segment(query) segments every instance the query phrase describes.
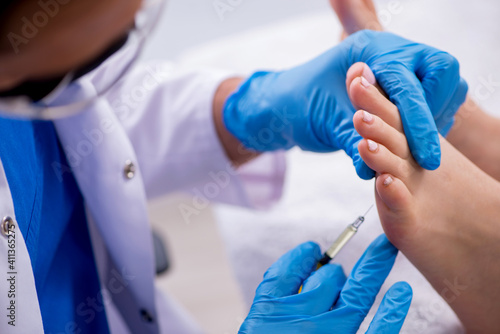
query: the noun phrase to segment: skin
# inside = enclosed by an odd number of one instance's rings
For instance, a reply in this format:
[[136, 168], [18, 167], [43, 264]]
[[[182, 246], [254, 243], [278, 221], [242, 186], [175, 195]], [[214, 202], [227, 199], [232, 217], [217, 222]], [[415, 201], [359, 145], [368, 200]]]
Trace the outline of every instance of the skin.
[[30, 79], [41, 79], [54, 77], [69, 72], [96, 57], [112, 43], [133, 26], [134, 16], [141, 4], [141, 0], [73, 1], [59, 7], [59, 13], [49, 19], [47, 24], [39, 29], [38, 34], [29, 40], [27, 44], [20, 45], [17, 54], [7, 38], [8, 33], [12, 32], [22, 36], [23, 17], [31, 19], [35, 13], [41, 10], [37, 1], [25, 0], [17, 3], [8, 13], [3, 15], [1, 29], [0, 56], [1, 72], [0, 89], [5, 90]]
[[[500, 145], [496, 144], [500, 141], [500, 119], [491, 116], [483, 110], [468, 96], [466, 101], [457, 112], [455, 124], [446, 138], [452, 145], [484, 171], [497, 180], [500, 180]], [[341, 22], [344, 29], [343, 38], [362, 29], [368, 29], [382, 31], [383, 28], [378, 19], [376, 9], [372, 0], [330, 0], [331, 5]]]
[[[491, 324], [499, 313], [498, 306], [487, 302], [500, 298], [495, 277], [499, 277], [497, 262], [490, 254], [498, 254], [484, 251], [498, 246], [498, 227], [491, 218], [497, 216], [498, 200], [489, 195], [498, 192], [498, 184], [456, 151], [453, 147], [442, 139], [444, 165], [436, 172], [422, 171], [412, 160], [403, 142], [401, 128], [386, 119], [397, 118], [398, 112], [386, 104], [386, 116], [379, 119], [369, 132], [369, 123], [365, 132], [357, 114], [355, 120], [358, 131], [367, 137], [374, 136], [381, 144], [375, 152], [370, 152], [366, 142], [361, 143], [360, 152], [370, 166], [381, 173], [377, 181], [378, 204], [388, 235], [426, 275], [437, 290], [443, 289], [443, 278], [459, 277], [468, 287], [451, 305], [471, 332], [485, 333], [496, 330], [499, 324]], [[52, 18], [27, 45], [22, 45], [19, 53], [15, 53], [5, 36], [10, 32], [20, 32], [23, 16], [30, 17], [39, 10], [36, 0], [17, 1], [16, 7], [2, 18], [0, 48], [0, 90], [7, 90], [27, 80], [57, 77], [83, 65], [98, 55], [109, 45], [132, 27], [134, 17], [141, 4], [140, 0], [72, 1], [61, 7], [59, 14]], [[227, 98], [241, 82], [241, 78], [233, 78], [222, 82], [213, 99], [213, 119], [222, 145], [234, 165], [238, 166], [255, 157], [255, 153], [247, 152], [241, 145], [225, 128], [222, 119], [222, 109]], [[486, 169], [491, 165], [470, 141], [465, 140], [465, 136], [474, 134], [493, 135], [495, 126], [485, 127], [491, 121], [470, 105], [460, 116], [465, 120], [470, 120], [469, 114], [474, 111], [476, 117], [465, 125], [453, 129], [450, 138], [464, 153]], [[332, 4], [343, 13], [341, 17], [348, 33], [364, 28], [378, 29], [374, 20], [374, 8], [369, 0], [346, 2], [332, 0]], [[356, 88], [361, 86], [353, 80], [352, 95], [354, 103], [362, 104], [361, 97], [356, 97]], [[395, 130], [383, 138], [377, 133], [377, 126]], [[442, 180], [464, 180], [455, 189]], [[389, 172], [394, 181], [387, 187], [383, 185]], [[354, 13], [348, 3], [353, 3], [364, 10]], [[373, 102], [377, 100], [383, 105], [381, 95], [368, 97]], [[373, 109], [373, 113], [383, 114], [385, 108]], [[491, 169], [490, 173], [500, 177], [500, 171]], [[395, 160], [400, 168], [391, 170]], [[418, 251], [423, 244], [427, 252]], [[451, 246], [443, 249], [443, 241]], [[491, 143], [494, 136], [489, 136], [487, 143]], [[458, 194], [468, 194], [467, 200]], [[472, 226], [469, 221], [481, 222]], [[433, 192], [424, 191], [432, 186]], [[450, 199], [443, 204], [443, 198]], [[478, 217], [479, 211], [485, 217]], [[388, 122], [384, 125], [382, 118]]]
[[378, 19], [374, 3], [370, 0], [352, 0], [348, 1], [342, 0], [329, 0], [332, 7], [337, 14], [341, 22], [344, 29], [341, 39], [343, 39], [351, 34], [364, 29], [367, 29], [379, 31], [384, 30]]
[[231, 161], [234, 167], [239, 167], [257, 157], [259, 153], [252, 151], [246, 150], [239, 140], [228, 131], [223, 122], [223, 108], [226, 101], [230, 94], [236, 90], [243, 79], [241, 78], [233, 78], [225, 81], [220, 85], [214, 97], [213, 114], [214, 122], [219, 139], [225, 150], [226, 155]]
[[[361, 156], [368, 166], [377, 172], [376, 187], [376, 200], [379, 214], [387, 237], [423, 274], [454, 310], [469, 333], [497, 333], [500, 326], [500, 302], [500, 286], [497, 281], [500, 276], [500, 222], [498, 218], [500, 214], [500, 184], [476, 166], [447, 141], [441, 137], [442, 165], [435, 171], [429, 171], [422, 168], [413, 160], [406, 140], [397, 108], [373, 86], [365, 87], [359, 77], [347, 82], [352, 102], [372, 115], [360, 110], [354, 117], [355, 128], [363, 138], [358, 147]], [[450, 289], [454, 285], [456, 290]]]
[[461, 107], [456, 115], [456, 122], [447, 137], [448, 141], [463, 154], [484, 171], [500, 182], [500, 145], [497, 144], [500, 142], [500, 119], [494, 117], [490, 115], [483, 110], [468, 96], [465, 104]]
[[[442, 166], [435, 171], [424, 170], [413, 160], [407, 144], [398, 110], [383, 94], [378, 86], [370, 84], [361, 78], [368, 68], [365, 64], [357, 63], [350, 69], [346, 81], [351, 100], [357, 108], [364, 109], [354, 115], [355, 128], [363, 138], [359, 145], [360, 155], [367, 164], [377, 172], [376, 189], [377, 206], [384, 229], [388, 237], [426, 277], [433, 286], [452, 307], [464, 325], [468, 333], [497, 333], [500, 326], [498, 315], [500, 311], [498, 278], [500, 274], [500, 261], [497, 256], [500, 252], [500, 223], [497, 217], [500, 213], [500, 190], [498, 160], [499, 120], [487, 115], [469, 98], [456, 115], [457, 121], [447, 139], [441, 138], [442, 156]], [[361, 3], [354, 1], [344, 1], [344, 6], [349, 7], [348, 3]], [[370, 7], [364, 6], [364, 12], [370, 11]], [[338, 15], [347, 15], [343, 11]], [[450, 286], [456, 285], [453, 291]]]
[[[30, 80], [48, 79], [61, 76], [89, 62], [100, 54], [133, 27], [135, 15], [141, 6], [141, 0], [91, 0], [79, 1], [71, 0], [66, 4], [59, 6], [59, 12], [49, 19], [48, 23], [40, 28], [36, 36], [30, 39], [28, 43], [19, 45], [19, 53], [14, 49], [7, 37], [10, 31], [22, 36], [23, 17], [32, 18], [35, 13], [41, 10], [38, 1], [30, 0], [19, 1], [2, 17], [0, 28], [0, 91], [11, 89], [24, 82]], [[235, 166], [240, 166], [258, 155], [244, 149], [237, 139], [227, 131], [222, 121], [222, 110], [227, 97], [237, 88], [242, 78], [232, 78], [221, 83], [214, 97], [213, 104], [213, 118], [219, 139], [227, 155]]]

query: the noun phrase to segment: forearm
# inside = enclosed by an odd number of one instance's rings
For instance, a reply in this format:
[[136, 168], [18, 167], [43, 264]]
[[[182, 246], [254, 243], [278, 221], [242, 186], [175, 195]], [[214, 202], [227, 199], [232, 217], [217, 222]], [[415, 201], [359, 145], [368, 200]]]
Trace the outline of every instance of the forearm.
[[214, 97], [213, 106], [213, 118], [217, 134], [227, 156], [235, 167], [238, 167], [253, 159], [259, 155], [259, 153], [245, 149], [242, 143], [229, 132], [226, 127], [223, 120], [223, 111], [226, 100], [239, 86], [243, 79], [241, 78], [231, 78], [222, 82], [218, 88]]
[[469, 97], [456, 114], [456, 122], [447, 137], [448, 141], [470, 160], [480, 168], [495, 179], [500, 180], [500, 120], [486, 113]]

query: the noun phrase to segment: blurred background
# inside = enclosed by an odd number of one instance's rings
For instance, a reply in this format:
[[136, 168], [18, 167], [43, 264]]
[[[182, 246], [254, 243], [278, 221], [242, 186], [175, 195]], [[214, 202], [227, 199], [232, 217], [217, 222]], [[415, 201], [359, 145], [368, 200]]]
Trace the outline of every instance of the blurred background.
[[[208, 334], [236, 333], [247, 312], [254, 290], [266, 268], [281, 254], [303, 240], [316, 240], [324, 247], [328, 244], [328, 236], [333, 236], [373, 202], [373, 187], [371, 182], [363, 182], [356, 177], [350, 162], [342, 152], [324, 156], [292, 150], [288, 155], [289, 166], [283, 199], [277, 207], [267, 212], [251, 212], [235, 208], [211, 206], [186, 223], [179, 212], [179, 204], [190, 203], [192, 199], [177, 195], [152, 201], [150, 205], [152, 224], [167, 244], [172, 261], [171, 270], [158, 278], [158, 285], [180, 302]], [[327, 0], [168, 0], [162, 20], [151, 38], [143, 56], [144, 60], [157, 59], [172, 60], [184, 66], [225, 68], [242, 74], [263, 68], [277, 69], [295, 65], [310, 59], [338, 43], [341, 30]], [[451, 53], [459, 59], [462, 73], [469, 84], [471, 94], [480, 105], [500, 117], [500, 67], [498, 63], [500, 26], [497, 22], [500, 15], [498, 0], [486, 0], [472, 3], [466, 0], [375, 0], [380, 17], [386, 29], [417, 41], [433, 45]], [[414, 286], [415, 298], [403, 333], [460, 333], [451, 329], [457, 321], [447, 307], [405, 259], [400, 257], [388, 281], [407, 280]], [[368, 243], [382, 231], [374, 211], [348, 250], [352, 256], [360, 255]], [[337, 259], [349, 273], [353, 263], [341, 254]]]
[[[208, 334], [236, 334], [248, 311], [230, 265], [224, 242], [219, 232], [214, 213], [211, 208], [204, 211], [189, 224], [184, 222], [178, 208], [181, 203], [189, 203], [190, 199], [181, 195], [176, 195], [156, 200], [150, 204], [151, 223], [165, 241], [173, 263], [170, 271], [158, 278], [158, 283], [161, 288], [179, 301], [194, 317]], [[302, 17], [306, 14], [326, 12], [333, 14], [327, 0], [234, 0], [230, 1], [196, 0], [167, 0], [162, 19], [147, 45], [143, 55], [143, 60], [162, 59], [182, 61], [183, 55], [198, 47], [219, 39], [285, 20]]]
[[283, 19], [301, 16], [305, 14], [326, 11], [331, 11], [327, 0], [311, 0], [307, 1], [301, 0], [166, 0], [167, 2], [163, 18], [152, 37], [144, 54], [145, 59], [164, 57], [171, 59], [175, 58], [187, 49], [217, 38], [230, 35], [256, 27], [276, 22]]

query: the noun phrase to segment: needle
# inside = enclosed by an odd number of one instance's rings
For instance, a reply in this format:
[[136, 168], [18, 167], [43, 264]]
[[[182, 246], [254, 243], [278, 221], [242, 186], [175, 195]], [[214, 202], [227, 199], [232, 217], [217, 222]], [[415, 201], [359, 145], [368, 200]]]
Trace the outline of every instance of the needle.
[[[358, 217], [353, 223], [349, 224], [328, 250], [324, 254], [323, 258], [318, 262], [317, 269], [318, 269], [324, 265], [328, 264], [329, 262], [335, 258], [335, 257], [351, 239], [357, 232], [362, 223], [365, 221], [365, 217], [375, 205], [371, 205], [364, 215]], [[298, 292], [299, 294], [302, 290], [302, 285]]]

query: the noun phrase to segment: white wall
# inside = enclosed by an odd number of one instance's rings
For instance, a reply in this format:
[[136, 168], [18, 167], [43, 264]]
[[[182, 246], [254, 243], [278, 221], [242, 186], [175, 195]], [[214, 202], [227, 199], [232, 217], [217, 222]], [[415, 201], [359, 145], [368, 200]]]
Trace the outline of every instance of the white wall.
[[[162, 57], [171, 58], [188, 48], [215, 38], [224, 36], [260, 25], [267, 24], [287, 18], [317, 11], [331, 11], [327, 0], [200, 0], [167, 0], [165, 11], [160, 23], [152, 37], [144, 54], [145, 59]], [[223, 9], [218, 11], [214, 8], [216, 3]]]

